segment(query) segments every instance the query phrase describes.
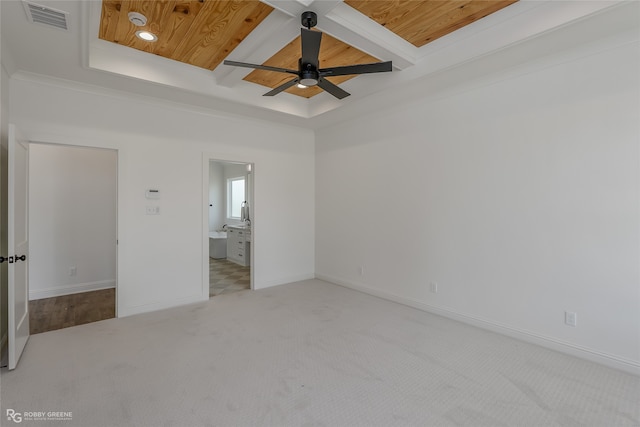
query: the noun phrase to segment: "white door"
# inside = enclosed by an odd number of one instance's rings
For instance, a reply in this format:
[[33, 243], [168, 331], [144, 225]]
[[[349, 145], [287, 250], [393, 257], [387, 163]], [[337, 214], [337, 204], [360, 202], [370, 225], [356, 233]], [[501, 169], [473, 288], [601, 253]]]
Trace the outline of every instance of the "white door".
[[8, 255], [9, 260], [8, 273], [8, 350], [9, 354], [8, 369], [14, 370], [29, 338], [28, 283], [28, 159], [29, 147], [27, 142], [18, 135], [14, 125], [9, 125], [8, 156]]

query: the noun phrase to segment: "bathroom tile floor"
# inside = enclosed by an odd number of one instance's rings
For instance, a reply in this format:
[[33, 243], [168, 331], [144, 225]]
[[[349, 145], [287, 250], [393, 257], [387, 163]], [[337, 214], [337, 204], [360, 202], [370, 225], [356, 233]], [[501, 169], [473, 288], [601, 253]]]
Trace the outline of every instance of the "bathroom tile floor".
[[217, 259], [209, 258], [210, 270], [210, 297], [250, 289], [250, 267], [244, 267], [225, 259]]

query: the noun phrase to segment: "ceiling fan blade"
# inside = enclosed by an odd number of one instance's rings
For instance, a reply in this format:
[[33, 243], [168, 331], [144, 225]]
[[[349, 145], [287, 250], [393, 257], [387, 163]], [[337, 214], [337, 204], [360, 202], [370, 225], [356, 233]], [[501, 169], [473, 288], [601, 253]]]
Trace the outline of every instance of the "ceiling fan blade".
[[269, 71], [281, 72], [283, 73], [298, 74], [299, 71], [282, 68], [268, 66], [238, 62], [236, 61], [224, 60], [223, 64], [227, 65], [240, 67], [251, 68]]
[[264, 94], [263, 96], [273, 96], [283, 91], [296, 84], [299, 80], [299, 78], [295, 78], [283, 84]]
[[301, 28], [301, 45], [302, 55], [301, 62], [304, 64], [312, 64], [314, 68], [318, 68], [319, 61], [318, 57], [319, 57], [320, 46], [322, 37], [322, 33], [317, 31], [313, 31]]
[[317, 84], [318, 86], [338, 99], [342, 99], [350, 95], [350, 94], [331, 82], [321, 77], [320, 77]]
[[385, 62], [366, 64], [361, 64], [346, 66], [327, 68], [318, 70], [321, 76], [337, 76], [357, 74], [388, 72], [392, 71], [392, 62], [390, 61]]

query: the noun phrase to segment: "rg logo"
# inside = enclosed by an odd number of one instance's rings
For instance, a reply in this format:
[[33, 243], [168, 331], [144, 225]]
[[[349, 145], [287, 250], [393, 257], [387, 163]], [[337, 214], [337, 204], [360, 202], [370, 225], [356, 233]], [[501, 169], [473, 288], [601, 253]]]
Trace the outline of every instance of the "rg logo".
[[21, 423], [22, 421], [22, 414], [12, 409], [7, 409], [6, 411], [6, 415], [8, 420], [11, 420], [16, 423]]

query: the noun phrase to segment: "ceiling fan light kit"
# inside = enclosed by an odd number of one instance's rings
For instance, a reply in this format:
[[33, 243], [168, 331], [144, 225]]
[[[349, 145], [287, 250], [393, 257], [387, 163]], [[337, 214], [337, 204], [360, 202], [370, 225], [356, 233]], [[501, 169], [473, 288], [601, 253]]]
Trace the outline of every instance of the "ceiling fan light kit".
[[304, 87], [317, 86], [337, 98], [342, 99], [351, 95], [324, 77], [386, 72], [392, 71], [392, 61], [367, 64], [363, 64], [326, 68], [319, 68], [319, 56], [322, 37], [322, 32], [310, 30], [317, 24], [317, 14], [311, 11], [304, 11], [301, 16], [301, 23], [305, 28], [301, 28], [301, 57], [298, 62], [298, 70], [294, 70], [263, 65], [253, 64], [227, 60], [223, 61], [225, 65], [249, 68], [292, 74], [296, 76], [294, 79], [290, 80], [266, 93], [262, 96], [273, 96], [293, 86]]
[[299, 84], [300, 84], [306, 87], [318, 85], [319, 76], [317, 71], [313, 70], [302, 70], [300, 73]]

